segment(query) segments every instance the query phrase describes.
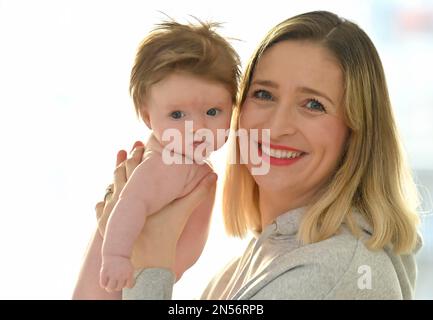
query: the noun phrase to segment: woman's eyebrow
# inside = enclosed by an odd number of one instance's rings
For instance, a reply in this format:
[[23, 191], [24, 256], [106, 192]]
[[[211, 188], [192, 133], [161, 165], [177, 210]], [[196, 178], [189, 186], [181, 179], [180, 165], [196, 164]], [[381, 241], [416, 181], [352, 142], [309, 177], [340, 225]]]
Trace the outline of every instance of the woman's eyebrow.
[[279, 88], [279, 85], [276, 83], [272, 81], [268, 80], [261, 80], [259, 79], [252, 82], [252, 85], [260, 85], [270, 87], [277, 89]]
[[306, 87], [298, 87], [297, 90], [298, 91], [305, 93], [308, 93], [320, 96], [328, 100], [331, 104], [335, 105], [331, 98], [330, 98], [325, 94], [319, 91], [312, 88]]

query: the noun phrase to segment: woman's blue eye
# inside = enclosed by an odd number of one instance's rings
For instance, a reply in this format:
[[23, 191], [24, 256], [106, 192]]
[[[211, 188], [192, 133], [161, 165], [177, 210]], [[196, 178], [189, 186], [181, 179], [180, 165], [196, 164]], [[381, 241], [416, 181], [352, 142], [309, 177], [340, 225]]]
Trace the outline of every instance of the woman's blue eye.
[[253, 97], [262, 100], [273, 100], [272, 94], [268, 91], [264, 90], [257, 90], [253, 92]]
[[320, 112], [324, 112], [326, 111], [323, 105], [323, 104], [318, 101], [314, 99], [310, 99], [306, 104], [307, 109], [309, 109], [313, 111]]
[[221, 112], [222, 111], [216, 108], [212, 108], [210, 109], [205, 113], [210, 116], [215, 116]]
[[175, 111], [171, 113], [170, 116], [172, 118], [177, 120], [178, 119], [183, 118], [181, 117], [186, 116], [184, 115], [186, 114], [181, 111]]

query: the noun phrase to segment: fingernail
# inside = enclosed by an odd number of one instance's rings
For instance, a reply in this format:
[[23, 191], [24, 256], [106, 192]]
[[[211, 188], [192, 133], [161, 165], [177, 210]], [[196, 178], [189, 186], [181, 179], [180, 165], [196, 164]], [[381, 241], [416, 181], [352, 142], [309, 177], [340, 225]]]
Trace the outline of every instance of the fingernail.
[[121, 150], [119, 151], [118, 151], [116, 159], [116, 166], [117, 166], [123, 161], [127, 158], [127, 152], [125, 150]]
[[134, 149], [136, 149], [138, 147], [142, 147], [143, 145], [144, 144], [140, 141], [136, 141], [133, 145], [133, 146], [130, 152], [132, 153]]

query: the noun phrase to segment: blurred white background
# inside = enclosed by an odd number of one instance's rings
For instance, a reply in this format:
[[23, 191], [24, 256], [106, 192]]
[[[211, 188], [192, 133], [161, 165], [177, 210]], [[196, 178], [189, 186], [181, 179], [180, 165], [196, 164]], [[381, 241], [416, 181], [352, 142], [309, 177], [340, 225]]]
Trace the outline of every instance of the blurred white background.
[[[0, 212], [0, 299], [70, 299], [86, 246], [95, 227], [94, 205], [102, 199], [106, 185], [110, 183], [117, 150], [129, 150], [135, 140], [145, 140], [148, 132], [135, 116], [133, 105], [128, 93], [129, 76], [138, 43], [165, 14], [184, 22], [191, 14], [201, 19], [226, 22], [220, 34], [242, 40], [232, 42], [245, 63], [255, 47], [270, 28], [281, 21], [298, 13], [315, 10], [329, 10], [357, 23], [369, 34], [378, 49], [384, 64], [392, 101], [423, 199], [423, 215], [424, 249], [418, 257], [419, 277], [416, 298], [433, 299], [433, 226], [431, 196], [433, 189], [433, 151], [431, 139], [433, 135], [433, 83], [431, 79], [433, 48], [433, 1], [272, 1], [177, 1], [173, 0], [145, 1], [46, 1], [0, 0], [0, 178], [1, 207]], [[186, 273], [175, 288], [174, 299], [197, 299], [212, 276], [234, 257], [241, 254], [248, 240], [229, 239], [224, 233], [219, 202], [217, 197], [210, 237], [203, 254], [198, 263]], [[219, 151], [213, 158], [221, 178], [224, 168], [225, 151]]]

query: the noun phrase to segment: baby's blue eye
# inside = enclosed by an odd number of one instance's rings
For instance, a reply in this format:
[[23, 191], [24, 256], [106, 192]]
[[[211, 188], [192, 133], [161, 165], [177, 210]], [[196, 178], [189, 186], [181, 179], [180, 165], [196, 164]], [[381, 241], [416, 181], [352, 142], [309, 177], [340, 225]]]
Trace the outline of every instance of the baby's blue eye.
[[313, 111], [320, 112], [324, 112], [326, 111], [323, 105], [323, 104], [318, 101], [314, 99], [310, 99], [306, 104], [307, 109], [309, 109]]
[[261, 100], [273, 100], [272, 94], [269, 91], [265, 90], [260, 89], [262, 90], [257, 90], [253, 92], [253, 97], [254, 97]]
[[183, 118], [181, 117], [186, 116], [184, 115], [186, 114], [181, 111], [175, 111], [171, 113], [170, 116], [172, 118], [177, 120], [178, 119]]
[[215, 116], [221, 112], [222, 111], [216, 108], [212, 108], [210, 109], [205, 113], [210, 116]]

